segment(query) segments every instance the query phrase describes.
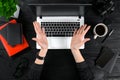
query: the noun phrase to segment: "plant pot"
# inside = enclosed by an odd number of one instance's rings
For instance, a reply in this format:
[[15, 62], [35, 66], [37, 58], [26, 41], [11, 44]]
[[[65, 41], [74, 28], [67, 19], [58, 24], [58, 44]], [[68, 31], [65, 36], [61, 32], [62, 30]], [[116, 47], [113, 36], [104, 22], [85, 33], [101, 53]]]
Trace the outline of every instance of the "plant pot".
[[16, 7], [18, 9], [14, 12], [13, 16], [10, 17], [17, 18], [19, 17], [20, 9], [20, 8], [17, 4]]

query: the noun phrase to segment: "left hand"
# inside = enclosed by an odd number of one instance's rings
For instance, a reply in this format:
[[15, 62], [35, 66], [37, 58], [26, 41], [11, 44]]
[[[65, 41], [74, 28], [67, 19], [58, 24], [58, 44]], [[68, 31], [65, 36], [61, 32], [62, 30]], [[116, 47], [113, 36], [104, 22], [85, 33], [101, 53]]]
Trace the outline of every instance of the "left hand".
[[[47, 38], [45, 33], [45, 29], [43, 27], [42, 29], [39, 23], [35, 21], [34, 23], [33, 21], [34, 28], [37, 35], [37, 38], [32, 38], [32, 40], [36, 41], [39, 45], [41, 48], [40, 53], [39, 51], [39, 56], [44, 57], [46, 56], [48, 48], [48, 43]], [[36, 58], [35, 63], [36, 64], [43, 64], [44, 62], [44, 60], [40, 60]]]
[[41, 50], [48, 50], [48, 43], [47, 38], [45, 33], [45, 29], [43, 27], [42, 29], [39, 23], [35, 21], [34, 23], [33, 21], [34, 28], [37, 35], [37, 38], [32, 38], [32, 40], [36, 41], [39, 45], [41, 48]]
[[76, 29], [73, 35], [73, 37], [71, 43], [71, 49], [77, 49], [77, 50], [85, 43], [91, 39], [89, 38], [84, 38], [86, 34], [90, 28], [90, 26], [85, 25], [81, 26], [77, 31]]

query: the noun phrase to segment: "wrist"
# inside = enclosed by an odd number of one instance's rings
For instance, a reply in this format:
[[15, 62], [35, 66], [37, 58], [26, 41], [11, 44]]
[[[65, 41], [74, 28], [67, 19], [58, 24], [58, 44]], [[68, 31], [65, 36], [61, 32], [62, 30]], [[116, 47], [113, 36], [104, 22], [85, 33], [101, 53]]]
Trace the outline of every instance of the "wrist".
[[80, 49], [74, 46], [69, 47], [72, 49], [70, 50], [78, 50]]
[[73, 56], [77, 64], [78, 63], [85, 61], [80, 51], [78, 50], [80, 49], [71, 49]]
[[[36, 54], [36, 57], [35, 64], [42, 65], [44, 62], [44, 58], [45, 54], [43, 54], [43, 52], [40, 51], [40, 52]], [[41, 54], [41, 53], [42, 53], [42, 54]]]
[[41, 49], [38, 55], [42, 57], [45, 57], [47, 53], [48, 49]]
[[36, 58], [35, 63], [36, 64], [38, 64], [39, 65], [44, 63], [44, 60], [40, 60]]
[[40, 60], [44, 60], [45, 58], [45, 56], [38, 55], [40, 54], [38, 52], [36, 55], [36, 58]]
[[71, 49], [72, 55], [75, 57], [80, 54], [80, 53], [79, 49]]
[[[35, 62], [37, 64], [43, 64], [44, 63], [44, 59], [41, 58], [45, 58], [46, 54], [48, 50], [49, 49], [41, 49], [39, 53], [37, 55]], [[40, 58], [39, 59], [39, 57], [40, 57]]]
[[79, 49], [71, 48], [72, 53], [80, 52], [79, 51]]
[[49, 50], [47, 49], [42, 49], [39, 51], [43, 52], [47, 52]]

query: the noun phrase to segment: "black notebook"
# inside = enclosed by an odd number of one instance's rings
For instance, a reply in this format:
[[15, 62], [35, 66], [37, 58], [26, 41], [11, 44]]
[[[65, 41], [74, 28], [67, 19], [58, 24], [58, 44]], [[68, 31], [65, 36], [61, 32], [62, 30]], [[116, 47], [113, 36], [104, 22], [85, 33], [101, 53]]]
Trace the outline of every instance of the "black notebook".
[[19, 44], [23, 43], [22, 42], [22, 24], [21, 23], [17, 23], [15, 24], [8, 24], [7, 27], [7, 41], [9, 45], [13, 46]]

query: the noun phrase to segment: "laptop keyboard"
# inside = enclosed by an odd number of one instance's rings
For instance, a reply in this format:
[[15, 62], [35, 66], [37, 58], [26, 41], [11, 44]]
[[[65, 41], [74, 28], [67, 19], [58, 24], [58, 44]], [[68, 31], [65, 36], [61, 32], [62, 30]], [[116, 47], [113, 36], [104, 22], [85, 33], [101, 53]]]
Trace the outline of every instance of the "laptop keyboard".
[[46, 35], [49, 37], [49, 36], [60, 37], [68, 37], [73, 36], [73, 32], [74, 32], [76, 28], [77, 30], [80, 26], [80, 22], [41, 22], [41, 26], [45, 28]]

